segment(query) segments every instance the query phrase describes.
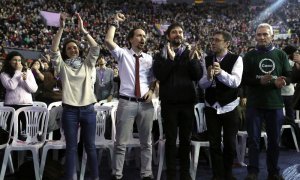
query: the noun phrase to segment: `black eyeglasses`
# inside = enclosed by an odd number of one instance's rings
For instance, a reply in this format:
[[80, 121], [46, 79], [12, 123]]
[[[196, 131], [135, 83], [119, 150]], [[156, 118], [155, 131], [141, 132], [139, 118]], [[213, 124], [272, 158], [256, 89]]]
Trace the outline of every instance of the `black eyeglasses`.
[[211, 42], [215, 42], [218, 43], [226, 40], [223, 39], [211, 38]]

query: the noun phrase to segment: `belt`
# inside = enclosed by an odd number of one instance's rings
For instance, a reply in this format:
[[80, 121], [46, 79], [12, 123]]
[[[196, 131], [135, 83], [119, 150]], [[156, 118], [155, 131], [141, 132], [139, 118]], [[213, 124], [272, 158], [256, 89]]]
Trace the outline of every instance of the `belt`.
[[130, 101], [137, 102], [145, 102], [145, 99], [141, 98], [134, 97], [130, 97], [121, 95], [119, 95], [119, 98]]
[[63, 103], [62, 102], [62, 107], [72, 109], [86, 109], [90, 107], [91, 105], [92, 107], [94, 103], [89, 105], [83, 106], [74, 106]]

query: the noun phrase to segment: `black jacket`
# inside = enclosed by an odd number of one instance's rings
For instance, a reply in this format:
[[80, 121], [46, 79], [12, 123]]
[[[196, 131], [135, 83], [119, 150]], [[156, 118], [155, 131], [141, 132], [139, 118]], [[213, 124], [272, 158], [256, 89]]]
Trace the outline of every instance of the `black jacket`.
[[199, 60], [189, 60], [189, 56], [190, 50], [186, 49], [180, 54], [176, 54], [174, 61], [173, 61], [168, 58], [163, 57], [162, 51], [154, 56], [154, 60], [153, 69], [154, 75], [159, 82], [160, 82], [159, 87], [159, 95], [160, 99], [163, 104], [193, 104], [197, 101], [196, 94], [195, 85], [195, 81], [199, 81], [202, 75], [202, 69]]

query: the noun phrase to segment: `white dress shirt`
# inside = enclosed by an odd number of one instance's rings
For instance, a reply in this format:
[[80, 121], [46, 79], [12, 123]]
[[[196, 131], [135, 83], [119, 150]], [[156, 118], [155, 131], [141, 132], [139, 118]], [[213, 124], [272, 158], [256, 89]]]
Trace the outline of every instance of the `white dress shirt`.
[[[222, 70], [219, 75], [215, 76], [220, 82], [229, 87], [233, 88], [237, 88], [240, 84], [242, 79], [243, 69], [243, 62], [242, 57], [239, 56], [235, 63], [231, 72], [232, 73], [227, 73], [226, 71]], [[229, 112], [233, 110], [239, 103], [239, 98], [237, 98], [237, 99], [230, 103], [222, 107], [218, 102], [211, 106], [206, 102], [206, 106], [211, 107], [217, 110], [217, 114], [221, 114]], [[203, 89], [209, 88], [212, 85], [213, 81], [208, 79], [206, 65], [205, 66], [205, 61], [202, 61], [203, 75], [199, 82], [200, 87]], [[219, 62], [223, 60], [223, 58], [222, 58]]]
[[[120, 89], [120, 95], [128, 96], [131, 97], [135, 97], [135, 61], [136, 61], [134, 56], [135, 52], [131, 49], [125, 48], [121, 48], [118, 46], [113, 50], [111, 52], [112, 56], [117, 60], [119, 69], [119, 74], [121, 82]], [[145, 53], [141, 53], [142, 57], [139, 58], [139, 62], [140, 66], [139, 70], [140, 82], [141, 97], [142, 97], [149, 91], [149, 87], [150, 85], [154, 80], [154, 78], [152, 70], [153, 59], [150, 55]]]

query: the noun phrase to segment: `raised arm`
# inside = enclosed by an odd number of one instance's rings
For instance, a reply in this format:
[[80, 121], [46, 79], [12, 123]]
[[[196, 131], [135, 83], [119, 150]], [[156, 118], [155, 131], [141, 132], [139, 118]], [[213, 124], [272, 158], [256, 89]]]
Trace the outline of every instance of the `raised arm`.
[[110, 18], [110, 19], [108, 23], [109, 26], [108, 29], [105, 39], [105, 43], [108, 49], [111, 50], [115, 49], [117, 46], [117, 45], [114, 41], [114, 39], [116, 28], [120, 27], [119, 26], [119, 22], [123, 22], [125, 20], [125, 16], [121, 13], [117, 13], [117, 14]]
[[74, 14], [77, 16], [78, 20], [78, 26], [79, 30], [83, 33], [86, 38], [88, 42], [91, 47], [94, 47], [98, 45], [96, 41], [94, 39], [84, 27], [83, 25], [83, 21], [80, 15], [79, 14], [79, 13]]
[[61, 14], [60, 19], [60, 25], [59, 29], [54, 37], [52, 41], [51, 51], [54, 52], [58, 51], [59, 50], [59, 46], [62, 34], [64, 30], [65, 24], [66, 15], [65, 14]]

